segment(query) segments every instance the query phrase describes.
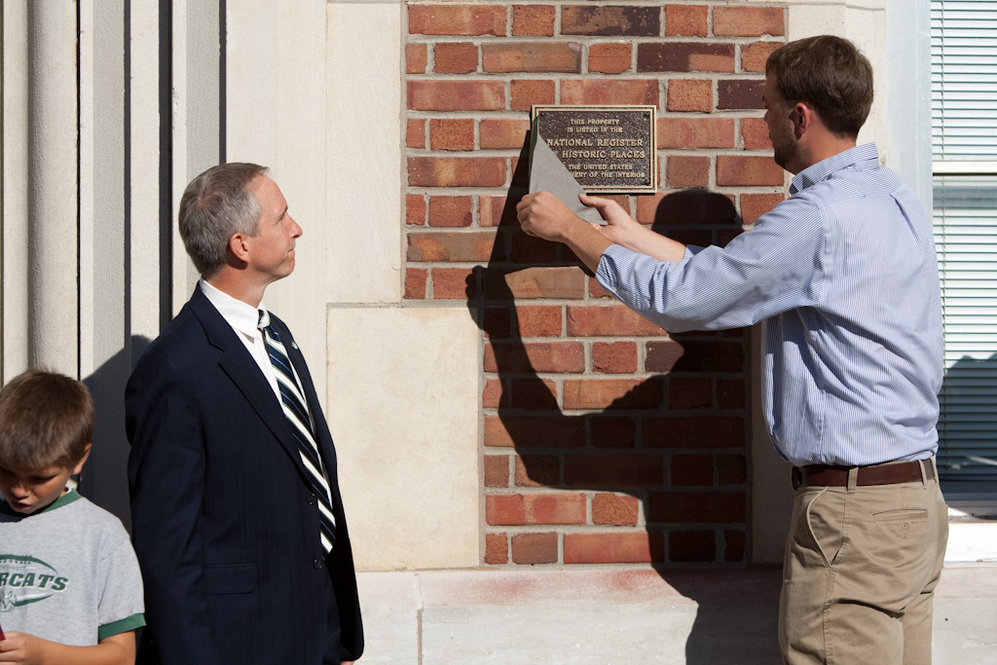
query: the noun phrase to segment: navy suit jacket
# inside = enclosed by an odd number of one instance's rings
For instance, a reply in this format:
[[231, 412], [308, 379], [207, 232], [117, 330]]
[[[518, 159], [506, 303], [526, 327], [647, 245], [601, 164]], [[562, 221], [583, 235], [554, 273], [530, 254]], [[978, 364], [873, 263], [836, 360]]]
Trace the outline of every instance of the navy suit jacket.
[[191, 299], [138, 361], [126, 387], [126, 430], [131, 446], [128, 469], [132, 506], [133, 539], [145, 582], [147, 627], [141, 640], [138, 663], [170, 665], [316, 665], [357, 659], [363, 651], [363, 636], [351, 546], [338, 485], [335, 449], [306, 364], [285, 324], [271, 317], [298, 375], [316, 426], [318, 443], [330, 480], [337, 530], [336, 545], [327, 557], [319, 542], [319, 514], [287, 420], [268, 381], [235, 332], [198, 288]]

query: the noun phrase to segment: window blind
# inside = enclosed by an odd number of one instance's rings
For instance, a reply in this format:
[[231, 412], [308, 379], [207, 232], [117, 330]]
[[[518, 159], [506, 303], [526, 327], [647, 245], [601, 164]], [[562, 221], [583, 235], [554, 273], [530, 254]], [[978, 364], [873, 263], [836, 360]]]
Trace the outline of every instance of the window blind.
[[947, 492], [997, 493], [997, 0], [932, 0], [931, 7], [932, 69], [932, 132], [934, 179], [934, 223], [943, 299], [945, 335], [945, 378], [941, 394], [939, 469]]

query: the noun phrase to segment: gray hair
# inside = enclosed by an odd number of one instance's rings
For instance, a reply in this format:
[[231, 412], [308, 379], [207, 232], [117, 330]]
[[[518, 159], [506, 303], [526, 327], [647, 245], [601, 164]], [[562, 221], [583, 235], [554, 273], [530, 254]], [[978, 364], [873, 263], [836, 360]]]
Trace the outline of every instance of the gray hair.
[[199, 273], [205, 278], [215, 274], [226, 264], [229, 239], [236, 233], [256, 235], [261, 214], [260, 206], [256, 197], [248, 188], [253, 179], [268, 172], [268, 168], [257, 164], [233, 162], [214, 166], [196, 177], [187, 187], [181, 199], [179, 209], [179, 231], [186, 250]]

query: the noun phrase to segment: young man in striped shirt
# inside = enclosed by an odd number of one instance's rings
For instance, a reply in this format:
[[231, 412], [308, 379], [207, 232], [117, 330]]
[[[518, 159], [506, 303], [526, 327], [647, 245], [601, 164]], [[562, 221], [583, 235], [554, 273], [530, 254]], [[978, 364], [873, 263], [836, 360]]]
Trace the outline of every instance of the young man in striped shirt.
[[770, 436], [779, 453], [793, 463], [794, 507], [786, 551], [780, 609], [780, 643], [785, 663], [930, 663], [931, 654], [931, 606], [947, 539], [947, 517], [934, 462], [937, 445], [938, 392], [942, 381], [942, 322], [938, 274], [930, 220], [913, 192], [894, 172], [880, 166], [875, 144], [855, 145], [872, 102], [872, 67], [850, 42], [830, 35], [790, 42], [772, 54], [766, 65], [765, 116], [777, 163], [794, 175], [789, 197], [725, 247], [687, 247], [635, 222], [614, 201], [582, 195], [581, 200], [599, 210], [607, 226], [584, 224], [548, 192], [526, 195], [518, 206], [518, 218], [526, 233], [568, 245], [595, 274], [601, 285], [641, 315], [672, 332], [763, 325], [763, 408]]

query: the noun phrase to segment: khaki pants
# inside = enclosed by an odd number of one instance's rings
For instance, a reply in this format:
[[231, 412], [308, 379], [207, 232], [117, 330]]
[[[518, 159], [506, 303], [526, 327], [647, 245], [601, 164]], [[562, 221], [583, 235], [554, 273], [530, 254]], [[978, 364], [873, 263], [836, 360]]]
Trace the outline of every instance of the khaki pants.
[[854, 470], [848, 487], [800, 487], [796, 492], [786, 551], [780, 602], [779, 642], [786, 665], [861, 665], [928, 665], [931, 659], [932, 595], [940, 575], [948, 533], [947, 511], [936, 478], [919, 482], [856, 488]]

